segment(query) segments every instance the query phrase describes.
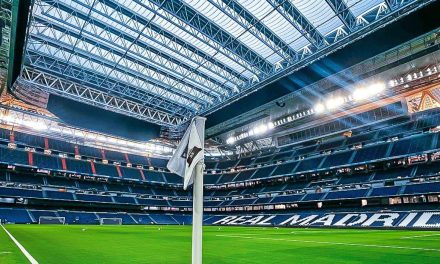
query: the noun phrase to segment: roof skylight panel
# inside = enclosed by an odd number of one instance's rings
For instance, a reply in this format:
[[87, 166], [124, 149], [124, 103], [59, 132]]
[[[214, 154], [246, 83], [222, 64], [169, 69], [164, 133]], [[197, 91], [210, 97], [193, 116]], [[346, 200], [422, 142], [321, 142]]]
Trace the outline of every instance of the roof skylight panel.
[[278, 11], [274, 9], [272, 5], [266, 1], [240, 0], [240, 4], [244, 7], [250, 12], [275, 34], [287, 45], [293, 49], [298, 50], [306, 45], [310, 44], [309, 43], [294, 26], [281, 15]]
[[[175, 17], [160, 9], [155, 9], [158, 14], [152, 22], [156, 25], [173, 35], [189, 44], [204, 52], [213, 56], [219, 52], [211, 46], [206, 44], [206, 42], [210, 42], [202, 38], [202, 41], [188, 32], [192, 32], [189, 26], [185, 24], [181, 21]], [[235, 70], [239, 72], [242, 67], [240, 64], [233, 60], [228, 58], [226, 63], [223, 61], [219, 61], [230, 68]], [[146, 14], [151, 14], [152, 12], [148, 9], [142, 6], [141, 11]], [[148, 7], [150, 5], [144, 5]], [[180, 28], [183, 27], [184, 29]]]
[[[60, 9], [55, 8], [51, 8], [48, 6], [37, 6], [36, 10], [38, 10], [33, 15], [34, 17], [38, 17], [42, 20], [52, 22], [58, 22], [58, 24], [62, 27], [78, 32], [77, 33], [81, 30], [76, 30], [82, 26], [82, 22], [78, 23], [77, 22], [79, 21], [72, 19], [68, 19], [70, 20], [64, 19], [70, 15], [66, 12]], [[71, 25], [66, 23], [75, 23]], [[33, 26], [31, 23], [31, 27]], [[32, 22], [35, 23], [35, 21]]]
[[220, 62], [224, 64], [238, 72], [242, 72], [245, 68], [234, 60], [224, 54], [224, 53], [213, 48], [212, 44], [208, 45], [204, 42], [185, 31], [175, 25], [164, 19], [157, 16], [153, 22], [163, 29], [169, 32], [187, 43], [217, 59]]
[[325, 35], [333, 31], [337, 28], [344, 25], [338, 17], [330, 6], [323, 0], [301, 1], [303, 0], [290, 0], [291, 2], [316, 29], [323, 35]]
[[67, 5], [73, 8], [82, 12], [84, 12], [88, 13], [91, 7], [90, 5], [89, 5], [85, 2], [78, 3], [78, 2], [70, 0], [64, 0], [62, 1], [64, 5]]
[[384, 2], [383, 0], [343, 0], [356, 18], [365, 12], [375, 7]]
[[[202, 59], [197, 55], [190, 51], [186, 51], [190, 54], [191, 59], [177, 52], [177, 50], [182, 50], [183, 48], [182, 46], [176, 43], [172, 44], [178, 47], [176, 51], [170, 48], [170, 45], [164, 45], [156, 42], [142, 35], [139, 40], [148, 45], [176, 59], [195, 69], [196, 68], [202, 71], [207, 75], [216, 80], [222, 83], [228, 81], [220, 74], [224, 71], [218, 67], [214, 66], [207, 68], [207, 63], [204, 63], [204, 59]], [[202, 61], [201, 65], [192, 60], [196, 56], [198, 57], [198, 61]]]
[[[132, 76], [128, 75], [122, 71], [121, 67], [113, 67], [116, 65], [108, 66], [103, 64], [99, 64], [95, 62], [82, 57], [67, 51], [65, 51], [71, 58], [70, 63], [82, 68], [88, 69], [89, 71], [96, 72], [104, 76], [104, 77], [108, 75], [120, 81], [122, 81], [130, 85], [137, 84], [143, 84], [142, 86], [138, 86], [138, 88], [144, 89], [149, 86], [146, 82]], [[57, 50], [52, 47], [46, 45], [45, 49], [40, 49], [39, 52], [44, 52], [48, 55], [56, 58], [60, 60], [64, 60], [65, 54], [58, 52], [53, 51]], [[181, 100], [186, 100], [185, 104], [191, 105], [195, 104], [192, 101], [182, 98], [178, 100], [172, 99], [173, 97], [168, 98], [177, 102], [181, 102]], [[136, 68], [134, 63], [124, 63], [124, 65], [127, 69], [135, 70]], [[167, 91], [161, 89], [160, 93], [154, 90], [147, 89], [151, 92], [153, 92], [160, 95]], [[194, 95], [198, 94], [194, 90]], [[179, 88], [176, 85], [175, 88]]]
[[260, 54], [264, 58], [270, 55], [273, 51], [266, 45], [256, 37], [249, 32], [248, 28], [244, 28], [233, 19], [226, 14], [221, 10], [216, 7], [210, 3], [206, 1], [188, 0], [184, 2], [186, 2], [192, 7], [201, 15], [209, 19], [211, 23], [215, 24], [221, 28], [257, 54]]

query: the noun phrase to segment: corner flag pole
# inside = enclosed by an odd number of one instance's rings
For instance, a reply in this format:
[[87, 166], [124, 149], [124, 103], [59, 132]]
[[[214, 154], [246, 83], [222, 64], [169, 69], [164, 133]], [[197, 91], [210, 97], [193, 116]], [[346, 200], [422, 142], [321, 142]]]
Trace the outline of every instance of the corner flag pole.
[[197, 116], [191, 120], [191, 123], [182, 138], [173, 155], [167, 163], [167, 168], [172, 172], [183, 177], [183, 189], [186, 190], [189, 185], [193, 184], [193, 209], [192, 244], [192, 264], [202, 264], [202, 237], [203, 215], [203, 180], [204, 158], [204, 146], [205, 122], [206, 118]]
[[202, 238], [203, 216], [203, 170], [204, 165], [203, 161], [198, 162], [195, 168], [195, 173], [193, 187], [193, 214], [192, 237], [192, 264], [202, 264]]

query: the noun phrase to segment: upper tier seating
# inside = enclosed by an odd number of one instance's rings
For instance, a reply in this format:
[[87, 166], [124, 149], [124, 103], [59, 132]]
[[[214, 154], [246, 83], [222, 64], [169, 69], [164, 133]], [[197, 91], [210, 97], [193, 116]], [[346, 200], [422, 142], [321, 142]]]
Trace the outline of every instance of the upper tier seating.
[[381, 145], [376, 145], [367, 147], [357, 150], [353, 162], [356, 163], [369, 161], [384, 158], [386, 155], [389, 144], [379, 144]]
[[2, 162], [10, 164], [16, 164], [29, 165], [28, 158], [28, 153], [24, 151], [14, 150], [7, 148], [1, 147], [0, 145], [0, 155], [1, 159], [0, 162]]

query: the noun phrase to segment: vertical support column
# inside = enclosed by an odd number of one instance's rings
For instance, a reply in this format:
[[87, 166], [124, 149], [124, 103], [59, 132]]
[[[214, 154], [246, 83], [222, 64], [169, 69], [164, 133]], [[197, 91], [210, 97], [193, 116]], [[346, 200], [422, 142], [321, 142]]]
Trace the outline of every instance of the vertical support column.
[[142, 169], [139, 169], [140, 174], [141, 176], [141, 178], [144, 182], [146, 179], [144, 173]]
[[65, 170], [67, 170], [67, 167], [65, 158], [61, 158], [62, 169]]
[[45, 150], [47, 150], [51, 147], [49, 147], [49, 142], [48, 137], [47, 139], [45, 136], [44, 141]]
[[76, 155], [80, 155], [79, 150], [79, 149], [78, 145], [75, 145], [74, 148], [74, 154]]
[[203, 165], [204, 167], [203, 160], [197, 164], [195, 168], [195, 172], [193, 188], [193, 214], [192, 237], [192, 264], [202, 264], [202, 246], [203, 210]]
[[130, 161], [127, 153], [124, 153], [125, 159], [127, 163], [130, 163]]
[[31, 166], [33, 166], [33, 152], [29, 151], [28, 152], [28, 164]]
[[106, 159], [105, 150], [104, 149], [101, 149], [101, 155], [103, 160], [108, 160]]
[[121, 166], [116, 166], [116, 171], [117, 169], [118, 176], [122, 178], [122, 173], [120, 167]]
[[10, 132], [9, 139], [10, 143], [15, 143], [15, 137], [14, 132], [12, 129]]
[[93, 174], [96, 175], [96, 169], [93, 161], [90, 161], [91, 169]]

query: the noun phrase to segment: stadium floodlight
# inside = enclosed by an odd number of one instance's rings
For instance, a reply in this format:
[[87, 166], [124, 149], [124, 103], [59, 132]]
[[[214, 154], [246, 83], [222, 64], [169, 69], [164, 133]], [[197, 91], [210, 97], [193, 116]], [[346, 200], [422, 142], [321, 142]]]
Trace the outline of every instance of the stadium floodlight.
[[343, 104], [344, 104], [344, 100], [343, 98], [338, 96], [338, 97], [331, 98], [326, 101], [326, 108], [329, 110], [333, 110], [339, 107]]
[[226, 143], [230, 145], [234, 144], [236, 140], [235, 139], [234, 137], [229, 137], [226, 141]]
[[371, 94], [370, 94], [369, 90], [363, 87], [355, 89], [352, 96], [355, 101], [360, 101], [365, 100], [369, 98]]
[[319, 114], [324, 112], [325, 111], [325, 107], [324, 104], [320, 103], [319, 103], [315, 105], [314, 109], [315, 113]]
[[367, 89], [370, 94], [371, 95], [375, 95], [379, 94], [385, 90], [386, 88], [385, 84], [380, 82], [379, 82], [371, 85], [369, 85]]
[[273, 122], [268, 122], [267, 126], [269, 130], [274, 128], [275, 126]]
[[390, 80], [389, 82], [389, 86], [392, 87], [396, 86], [397, 81], [395, 80]]
[[257, 135], [265, 133], [268, 129], [267, 125], [263, 124], [261, 125], [260, 125], [256, 127], [252, 130], [255, 135]]

